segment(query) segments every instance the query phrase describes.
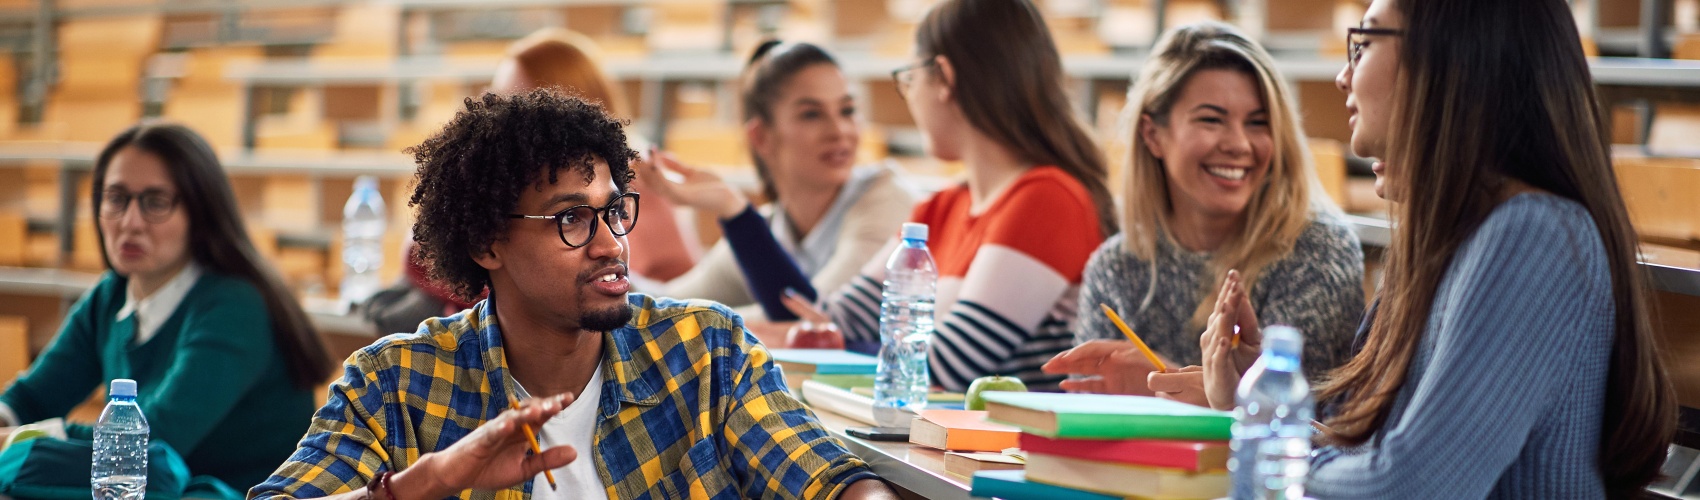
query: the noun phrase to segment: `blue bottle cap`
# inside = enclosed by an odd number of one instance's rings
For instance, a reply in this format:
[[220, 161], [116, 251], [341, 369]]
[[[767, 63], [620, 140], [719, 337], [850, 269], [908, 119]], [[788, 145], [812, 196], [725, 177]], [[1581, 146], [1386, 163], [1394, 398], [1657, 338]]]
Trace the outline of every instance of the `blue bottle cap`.
[[109, 393], [109, 397], [135, 397], [137, 393], [137, 382], [131, 379], [113, 379], [110, 384]]
[[1303, 339], [1300, 331], [1289, 326], [1281, 325], [1275, 325], [1263, 330], [1265, 352], [1269, 352], [1281, 355], [1298, 357], [1302, 352]]
[[928, 239], [928, 225], [921, 223], [903, 223], [901, 231], [901, 238], [906, 239], [911, 239], [925, 241]]

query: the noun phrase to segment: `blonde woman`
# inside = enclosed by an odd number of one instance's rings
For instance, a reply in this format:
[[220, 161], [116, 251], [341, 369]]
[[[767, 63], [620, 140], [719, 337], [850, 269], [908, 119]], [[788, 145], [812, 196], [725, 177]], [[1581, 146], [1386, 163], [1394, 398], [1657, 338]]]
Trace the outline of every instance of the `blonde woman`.
[[1177, 28], [1163, 36], [1130, 92], [1126, 120], [1134, 125], [1121, 233], [1099, 246], [1086, 267], [1075, 338], [1083, 345], [1059, 355], [1045, 366], [1048, 372], [1088, 375], [1064, 383], [1062, 388], [1079, 391], [1164, 395], [1202, 404], [1202, 374], [1196, 370], [1147, 376], [1153, 369], [1100, 310], [1100, 303], [1113, 307], [1159, 355], [1188, 366], [1201, 364], [1199, 337], [1218, 298], [1216, 289], [1233, 269], [1245, 284], [1255, 323], [1293, 325], [1305, 333], [1305, 369], [1314, 376], [1345, 362], [1363, 305], [1361, 247], [1333, 204], [1319, 190], [1288, 89], [1267, 52], [1230, 25], [1205, 23]]

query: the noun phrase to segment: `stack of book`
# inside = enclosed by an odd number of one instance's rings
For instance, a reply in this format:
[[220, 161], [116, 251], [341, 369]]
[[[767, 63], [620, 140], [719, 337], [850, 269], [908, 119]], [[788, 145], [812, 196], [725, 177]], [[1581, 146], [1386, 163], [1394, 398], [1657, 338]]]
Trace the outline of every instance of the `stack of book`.
[[780, 367], [787, 385], [794, 394], [801, 392], [803, 381], [815, 379], [837, 387], [849, 387], [865, 385], [871, 388], [879, 359], [864, 354], [843, 350], [809, 349], [770, 349], [770, 353], [774, 363]]
[[[948, 473], [966, 478], [981, 470], [1003, 470], [1022, 469], [1024, 462], [1021, 456], [1013, 452], [1019, 445], [1020, 430], [1011, 426], [988, 422], [986, 412], [954, 409], [926, 409], [920, 411], [910, 427], [910, 443], [939, 450], [938, 461], [933, 467], [943, 469]], [[911, 458], [932, 458], [930, 454], [923, 455], [911, 452]]]
[[1024, 476], [1005, 471], [975, 473], [972, 485], [974, 496], [1026, 499], [1133, 497], [1152, 499], [1220, 498], [1230, 493], [1226, 466], [1229, 455], [1228, 441], [1233, 420], [1231, 414], [1176, 402], [1149, 397], [1034, 393], [986, 393], [988, 419], [1020, 428], [1019, 445], [1026, 458]]

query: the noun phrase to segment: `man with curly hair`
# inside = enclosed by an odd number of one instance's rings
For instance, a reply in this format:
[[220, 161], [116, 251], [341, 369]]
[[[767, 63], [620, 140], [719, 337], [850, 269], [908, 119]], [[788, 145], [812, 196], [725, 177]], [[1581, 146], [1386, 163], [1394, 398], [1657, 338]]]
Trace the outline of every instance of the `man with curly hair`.
[[[822, 427], [812, 413], [785, 391], [781, 373], [739, 317], [718, 303], [677, 301], [628, 293], [626, 236], [637, 222], [639, 195], [629, 190], [635, 153], [627, 148], [622, 125], [594, 104], [550, 90], [475, 98], [442, 131], [411, 150], [420, 166], [412, 202], [419, 212], [413, 232], [433, 276], [470, 301], [488, 286], [490, 297], [455, 315], [426, 320], [415, 333], [391, 335], [352, 355], [294, 455], [249, 497], [431, 498], [895, 498], [894, 494]], [[529, 454], [529, 429], [537, 429], [546, 450]]]

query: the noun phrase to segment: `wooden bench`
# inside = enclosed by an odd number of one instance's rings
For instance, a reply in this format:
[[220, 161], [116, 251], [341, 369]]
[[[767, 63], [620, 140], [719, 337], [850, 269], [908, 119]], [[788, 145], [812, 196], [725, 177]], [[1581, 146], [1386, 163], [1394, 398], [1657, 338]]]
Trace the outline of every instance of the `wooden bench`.
[[1620, 153], [1613, 158], [1621, 190], [1636, 229], [1644, 241], [1656, 242], [1679, 247], [1700, 248], [1700, 208], [1695, 205], [1700, 189], [1700, 159], [1680, 158], [1653, 158]]

